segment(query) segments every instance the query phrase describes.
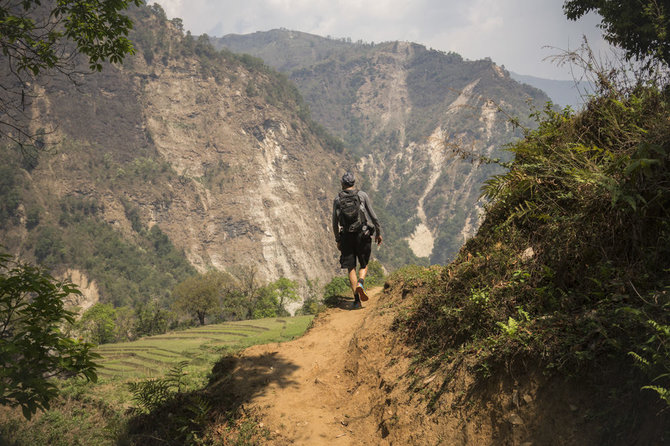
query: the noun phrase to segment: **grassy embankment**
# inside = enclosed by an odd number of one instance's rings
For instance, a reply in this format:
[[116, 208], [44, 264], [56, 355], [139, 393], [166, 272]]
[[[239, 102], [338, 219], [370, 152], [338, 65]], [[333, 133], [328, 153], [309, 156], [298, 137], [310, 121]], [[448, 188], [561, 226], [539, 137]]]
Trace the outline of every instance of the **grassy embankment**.
[[159, 378], [181, 361], [189, 361], [188, 369], [190, 373], [201, 374], [208, 372], [214, 362], [223, 354], [233, 352], [252, 345], [286, 341], [302, 335], [314, 316], [299, 316], [288, 318], [275, 318], [230, 322], [219, 324], [201, 326], [181, 331], [143, 338], [132, 342], [101, 345], [96, 351], [103, 357], [98, 362], [101, 366], [98, 372], [103, 381], [155, 378]]
[[[602, 92], [580, 113], [547, 111], [538, 116], [539, 127], [510, 148], [515, 157], [507, 172], [489, 179], [483, 191], [488, 201], [486, 217], [476, 237], [468, 241], [452, 264], [430, 269], [407, 268], [394, 276], [415, 300], [414, 308], [397, 319], [397, 327], [420, 352], [423, 360], [439, 369], [467, 357], [480, 380], [539, 367], [544, 373], [579, 380], [585, 391], [594, 391], [593, 401], [599, 401], [603, 423], [611, 426], [610, 434], [633, 431], [670, 403], [670, 177], [670, 88], [642, 81], [630, 88], [620, 87], [603, 77]], [[626, 410], [613, 414], [614, 402], [627, 401]]]
[[287, 317], [231, 322], [205, 326], [143, 338], [133, 342], [101, 345], [97, 350], [100, 355], [99, 381], [94, 384], [78, 380], [69, 380], [62, 382], [60, 398], [53, 403], [51, 409], [34, 417], [31, 421], [26, 421], [18, 410], [0, 409], [0, 444], [16, 446], [41, 444], [54, 446], [93, 445], [141, 444], [141, 439], [135, 439], [126, 433], [128, 421], [138, 412], [128, 409], [139, 406], [129, 389], [127, 383], [160, 380], [185, 361], [179, 377], [181, 392], [196, 392], [205, 386], [212, 373], [212, 367], [221, 358], [252, 345], [291, 340], [303, 334], [314, 316]]

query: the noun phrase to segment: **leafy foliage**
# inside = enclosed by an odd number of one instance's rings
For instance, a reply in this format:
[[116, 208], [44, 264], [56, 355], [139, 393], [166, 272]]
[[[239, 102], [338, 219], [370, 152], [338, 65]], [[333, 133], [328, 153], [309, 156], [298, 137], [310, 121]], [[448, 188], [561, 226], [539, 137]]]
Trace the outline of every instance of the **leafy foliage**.
[[569, 0], [564, 3], [564, 10], [567, 17], [572, 20], [576, 20], [592, 11], [596, 11], [602, 18], [601, 26], [606, 40], [626, 50], [627, 58], [643, 59], [650, 57], [663, 61], [666, 65], [670, 65], [670, 8], [666, 2], [654, 0], [631, 1], [613, 0]]
[[37, 76], [53, 71], [71, 75], [75, 72], [77, 55], [84, 55], [91, 70], [102, 71], [103, 62], [120, 63], [127, 54], [133, 54], [134, 49], [127, 36], [132, 26], [131, 19], [122, 13], [132, 5], [138, 6], [142, 4], [142, 0], [61, 0], [44, 4], [39, 0], [9, 0], [0, 5], [0, 49], [4, 57], [2, 71], [14, 79], [12, 83], [3, 86], [0, 102], [4, 113], [0, 120], [0, 135], [8, 137], [23, 147], [26, 140], [37, 147], [41, 146], [43, 132], [32, 133], [25, 124], [26, 118], [30, 119], [24, 109], [26, 102], [32, 95], [30, 84]]
[[[351, 298], [352, 294], [351, 286], [348, 277], [344, 276], [337, 276], [332, 278], [330, 282], [324, 287], [322, 300], [323, 304], [330, 307], [334, 306], [338, 306], [343, 299]], [[373, 260], [368, 263], [368, 271], [365, 281], [366, 287], [372, 287], [382, 285], [385, 280], [385, 276], [383, 266], [378, 260]]]
[[77, 321], [77, 325], [81, 331], [87, 334], [87, 338], [95, 344], [101, 344], [115, 341], [116, 337], [115, 333], [116, 329], [116, 310], [109, 304], [103, 304], [99, 303], [94, 305], [83, 313], [82, 317]]
[[228, 280], [229, 275], [216, 271], [210, 271], [202, 275], [193, 276], [183, 281], [176, 286], [173, 291], [175, 298], [175, 306], [177, 310], [185, 313], [196, 315], [201, 326], [205, 324], [205, 316], [212, 311], [219, 302], [219, 298], [224, 287], [224, 283]]
[[37, 76], [41, 71], [59, 66], [63, 61], [63, 47], [65, 39], [74, 42], [78, 51], [88, 57], [90, 68], [98, 71], [102, 70], [102, 63], [108, 60], [113, 63], [121, 62], [125, 54], [132, 53], [132, 43], [125, 37], [132, 26], [130, 19], [119, 13], [133, 4], [139, 7], [141, 0], [96, 1], [66, 0], [59, 1], [49, 10], [41, 10], [41, 2], [37, 0], [26, 0], [6, 3], [0, 10], [0, 46], [4, 55], [15, 65], [18, 72], [26, 70]]
[[13, 220], [16, 220], [16, 212], [19, 206], [21, 193], [17, 176], [12, 168], [8, 166], [2, 166], [0, 169], [0, 197], [4, 197], [0, 203], [0, 227], [5, 226]]
[[160, 334], [166, 332], [170, 323], [174, 318], [172, 314], [155, 301], [137, 304], [134, 309], [135, 317], [135, 323], [133, 327], [133, 337], [139, 337], [149, 335]]
[[257, 289], [255, 293], [252, 295], [249, 307], [250, 317], [256, 319], [275, 317], [278, 315], [279, 304], [276, 293], [272, 286], [268, 284]]
[[[647, 340], [637, 346], [635, 351], [628, 352], [634, 359], [636, 365], [652, 378], [652, 383], [664, 383], [664, 386], [650, 384], [642, 387], [642, 389], [655, 391], [661, 399], [670, 406], [670, 387], [667, 383], [670, 379], [670, 323], [660, 323], [655, 320], [659, 316], [651, 316], [644, 311], [637, 308], [626, 307], [622, 309], [631, 314], [652, 334]], [[670, 299], [662, 295], [667, 293], [670, 287], [666, 286], [662, 293], [649, 296], [655, 300], [647, 303], [655, 306], [655, 310], [659, 309], [666, 314], [670, 311]]]
[[71, 295], [80, 293], [73, 284], [57, 281], [36, 267], [26, 264], [11, 264], [9, 256], [2, 254], [0, 258], [0, 404], [21, 407], [25, 417], [29, 418], [39, 409], [48, 409], [51, 400], [57, 396], [57, 387], [52, 378], [59, 376], [82, 376], [89, 380], [97, 380], [95, 359], [99, 356], [91, 351], [92, 345], [72, 339], [64, 334], [62, 326], [73, 324], [75, 314], [65, 309], [65, 300]]
[[189, 363], [186, 361], [182, 361], [171, 368], [164, 378], [147, 380], [128, 383], [128, 387], [132, 395], [134, 400], [138, 406], [137, 410], [147, 413], [159, 408], [177, 393], [181, 391], [185, 374], [184, 370]]
[[326, 305], [331, 306], [337, 306], [341, 298], [345, 298], [351, 296], [351, 286], [347, 277], [338, 276], [333, 278], [325, 287], [323, 300]]
[[302, 306], [295, 315], [314, 315], [318, 313], [322, 306], [321, 302], [323, 295], [323, 290], [318, 279], [314, 280], [310, 280], [308, 279], [306, 283], [306, 294]]
[[383, 285], [385, 278], [384, 270], [382, 264], [377, 260], [373, 260], [368, 263], [367, 270], [366, 285], [371, 287]]
[[279, 315], [287, 315], [288, 313], [285, 308], [285, 305], [289, 302], [293, 302], [299, 300], [298, 291], [297, 293], [298, 283], [285, 277], [281, 277], [271, 284], [272, 289], [276, 297], [279, 313], [285, 313]]

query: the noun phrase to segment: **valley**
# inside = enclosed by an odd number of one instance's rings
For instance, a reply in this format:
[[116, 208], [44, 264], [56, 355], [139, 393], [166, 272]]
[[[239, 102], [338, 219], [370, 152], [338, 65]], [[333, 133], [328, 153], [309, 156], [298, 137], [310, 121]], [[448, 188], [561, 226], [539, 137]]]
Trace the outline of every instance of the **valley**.
[[[102, 36], [115, 37], [120, 54], [89, 60], [91, 70], [77, 70], [91, 54], [72, 55], [70, 68], [26, 67], [19, 77], [9, 63], [0, 68], [0, 129], [0, 445], [160, 446], [437, 444], [452, 445], [664, 445], [670, 437], [670, 244], [670, 119], [667, 47], [634, 47], [617, 26], [602, 29], [625, 50], [618, 64], [604, 70], [588, 51], [572, 56], [599, 79], [595, 95], [577, 112], [548, 105], [546, 93], [527, 85], [490, 58], [474, 60], [407, 41], [364, 43], [281, 29], [242, 35], [195, 36], [157, 4], [120, 1], [103, 5], [129, 10]], [[333, 200], [345, 170], [355, 173], [357, 187], [368, 192], [381, 222], [384, 244], [374, 248], [364, 285], [372, 298], [355, 310], [349, 278], [340, 270], [331, 225]], [[50, 4], [25, 2], [15, 5], [46, 21], [77, 17], [78, 11], [47, 14]], [[670, 27], [662, 9], [625, 10], [643, 23], [660, 10], [646, 34]], [[20, 35], [33, 23], [10, 14], [2, 27]], [[563, 11], [572, 21], [589, 11], [580, 0], [569, 0]], [[599, 9], [606, 24], [632, 23], [618, 11]], [[61, 51], [82, 46], [70, 36], [50, 35], [67, 40]], [[91, 16], [100, 3], [79, 4]], [[631, 72], [625, 63], [645, 61]]]

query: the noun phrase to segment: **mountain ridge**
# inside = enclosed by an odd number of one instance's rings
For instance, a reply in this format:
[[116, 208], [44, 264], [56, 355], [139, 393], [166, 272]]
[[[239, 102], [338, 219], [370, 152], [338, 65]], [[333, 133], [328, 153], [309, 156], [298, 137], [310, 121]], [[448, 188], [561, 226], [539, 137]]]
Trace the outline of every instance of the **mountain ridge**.
[[491, 165], [476, 169], [467, 161], [461, 160], [452, 150], [471, 153], [475, 157], [506, 158], [503, 146], [522, 135], [522, 130], [509, 122], [508, 116], [517, 116], [520, 126], [531, 127], [535, 124], [528, 116], [533, 108], [542, 109], [549, 98], [537, 89], [515, 82], [506, 71], [489, 60], [467, 61], [457, 54], [440, 52], [412, 42], [356, 43], [325, 38], [305, 33], [282, 29], [210, 39], [215, 46], [233, 51], [246, 51], [285, 73], [295, 83], [311, 109], [314, 119], [343, 140], [358, 161], [356, 166], [375, 203], [379, 204], [390, 244], [378, 254], [383, 262], [394, 267], [409, 263], [447, 263], [466, 239], [474, 235], [479, 221], [479, 189], [486, 178], [500, 171]]

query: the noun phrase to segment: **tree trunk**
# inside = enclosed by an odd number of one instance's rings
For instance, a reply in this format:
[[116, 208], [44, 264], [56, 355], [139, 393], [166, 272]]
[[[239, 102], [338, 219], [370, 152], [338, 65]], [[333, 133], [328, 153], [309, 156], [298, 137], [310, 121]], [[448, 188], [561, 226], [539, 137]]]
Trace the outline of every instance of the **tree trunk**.
[[201, 326], [205, 325], [205, 312], [197, 312], [197, 317], [198, 315], [199, 322]]

